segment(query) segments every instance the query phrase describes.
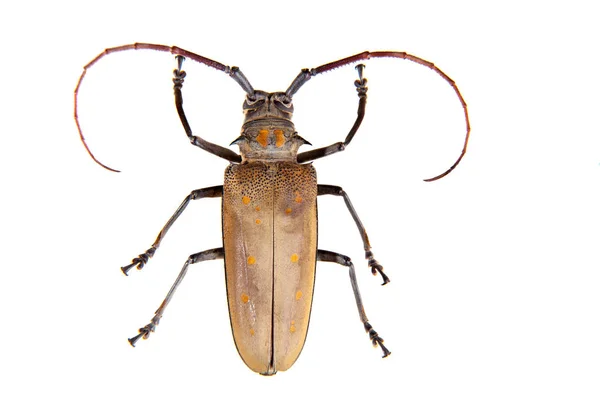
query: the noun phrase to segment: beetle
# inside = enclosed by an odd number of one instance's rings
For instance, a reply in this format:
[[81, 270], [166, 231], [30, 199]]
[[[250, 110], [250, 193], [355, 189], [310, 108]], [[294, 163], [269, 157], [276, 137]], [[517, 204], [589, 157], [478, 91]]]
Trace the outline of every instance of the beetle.
[[[74, 116], [82, 143], [95, 162], [108, 170], [120, 172], [101, 163], [92, 153], [85, 141], [79, 121], [77, 100], [80, 87], [88, 69], [106, 55], [122, 51], [146, 49], [175, 54], [177, 62], [173, 80], [176, 109], [191, 144], [228, 161], [223, 185], [194, 190], [187, 196], [160, 232], [151, 247], [121, 269], [126, 275], [134, 266], [140, 271], [155, 253], [170, 228], [192, 200], [221, 197], [222, 201], [222, 224], [223, 246], [190, 255], [166, 297], [149, 323], [140, 329], [137, 335], [128, 339], [133, 347], [140, 338], [146, 339], [154, 332], [168, 304], [191, 264], [218, 259], [224, 259], [229, 314], [235, 344], [242, 359], [251, 370], [267, 376], [289, 369], [299, 356], [306, 338], [310, 315], [317, 261], [337, 263], [348, 268], [350, 280], [361, 321], [373, 345], [381, 348], [384, 358], [391, 354], [367, 318], [362, 302], [352, 261], [348, 256], [317, 248], [317, 196], [328, 195], [341, 196], [360, 233], [368, 265], [374, 275], [380, 274], [384, 285], [390, 282], [381, 265], [374, 257], [367, 234], [346, 192], [339, 186], [318, 184], [312, 161], [344, 150], [350, 143], [360, 126], [365, 114], [367, 95], [367, 81], [364, 75], [364, 64], [357, 64], [358, 79], [354, 82], [359, 100], [356, 120], [343, 142], [300, 153], [299, 148], [310, 143], [296, 132], [292, 119], [294, 94], [313, 77], [336, 68], [374, 58], [387, 57], [405, 59], [430, 68], [451, 85], [463, 107], [466, 127], [466, 134], [461, 154], [452, 166], [443, 173], [424, 181], [434, 181], [447, 175], [458, 165], [466, 152], [470, 129], [466, 104], [456, 84], [434, 64], [405, 52], [389, 51], [364, 52], [310, 69], [302, 69], [285, 92], [270, 93], [254, 89], [239, 68], [225, 65], [181, 48], [147, 43], [136, 43], [106, 49], [85, 66], [75, 89]], [[240, 154], [205, 140], [193, 134], [183, 109], [182, 88], [186, 74], [181, 68], [186, 58], [226, 73], [247, 93], [242, 107], [245, 117], [240, 136], [230, 144], [239, 146]]]

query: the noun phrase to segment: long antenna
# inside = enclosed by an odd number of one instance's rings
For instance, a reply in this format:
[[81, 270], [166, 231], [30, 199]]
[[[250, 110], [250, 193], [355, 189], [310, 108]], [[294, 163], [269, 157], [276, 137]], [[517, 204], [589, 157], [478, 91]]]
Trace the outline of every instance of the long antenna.
[[299, 75], [294, 80], [286, 92], [290, 97], [298, 91], [300, 87], [314, 76], [350, 64], [360, 61], [372, 58], [398, 58], [405, 59], [429, 68], [437, 73], [452, 86], [463, 108], [466, 127], [466, 133], [463, 148], [460, 155], [453, 165], [443, 173], [432, 178], [423, 180], [429, 182], [437, 180], [449, 174], [459, 164], [466, 152], [471, 129], [467, 109], [467, 105], [454, 81], [434, 64], [419, 57], [404, 52], [392, 51], [380, 51], [372, 52], [366, 51], [361, 53], [310, 69], [303, 69]]
[[120, 172], [119, 170], [109, 167], [101, 162], [94, 156], [86, 142], [80, 124], [78, 114], [78, 96], [80, 87], [88, 69], [101, 59], [109, 54], [123, 51], [147, 49], [152, 50], [171, 53], [179, 56], [183, 56], [192, 60], [223, 72], [227, 74], [235, 80], [244, 90], [250, 96], [254, 96], [254, 90], [249, 82], [240, 70], [236, 67], [230, 67], [218, 62], [197, 54], [175, 46], [167, 46], [158, 44], [144, 43], [135, 43], [109, 48], [106, 49], [86, 65], [84, 67], [74, 92], [74, 117], [80, 138], [87, 152], [94, 161], [105, 169], [115, 172]]

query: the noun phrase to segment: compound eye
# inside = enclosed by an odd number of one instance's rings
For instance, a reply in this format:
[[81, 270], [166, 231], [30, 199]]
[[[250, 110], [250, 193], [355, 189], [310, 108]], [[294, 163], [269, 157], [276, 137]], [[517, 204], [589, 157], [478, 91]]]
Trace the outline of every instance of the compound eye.
[[[289, 115], [293, 114], [294, 109], [293, 104], [291, 101], [291, 99], [287, 98], [286, 103], [282, 102], [283, 101], [275, 100], [274, 102], [274, 106], [281, 112], [285, 114]], [[287, 117], [288, 119], [292, 117]]]
[[278, 93], [274, 95], [274, 100], [278, 102], [287, 108], [289, 108], [292, 104], [292, 100], [289, 96], [284, 93]]
[[252, 110], [257, 109], [262, 106], [265, 102], [265, 99], [255, 98], [251, 98], [248, 96], [245, 101], [243, 105], [243, 109], [246, 110]]
[[243, 106], [244, 110], [251, 109], [256, 109], [262, 106], [265, 102], [267, 98], [263, 92], [257, 91], [251, 96], [252, 95], [247, 95]]

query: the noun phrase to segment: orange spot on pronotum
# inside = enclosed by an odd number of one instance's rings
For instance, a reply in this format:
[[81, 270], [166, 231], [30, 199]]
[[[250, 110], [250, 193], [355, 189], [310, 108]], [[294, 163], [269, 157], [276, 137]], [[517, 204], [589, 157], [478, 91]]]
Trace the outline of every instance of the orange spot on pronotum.
[[274, 133], [276, 137], [276, 142], [275, 144], [277, 148], [281, 147], [284, 145], [285, 141], [285, 137], [282, 130], [274, 130]]
[[292, 209], [288, 207], [287, 209], [286, 207], [285, 213], [287, 214], [291, 214], [292, 210]]
[[248, 204], [252, 201], [251, 200], [248, 196], [243, 196], [242, 199], [243, 204], [247, 205]]
[[295, 296], [296, 300], [300, 300], [302, 297], [302, 292], [299, 290], [297, 291]]
[[260, 130], [256, 140], [263, 148], [266, 148], [268, 143], [268, 137], [269, 131], [264, 129], [262, 130]]
[[256, 206], [255, 209], [256, 211], [260, 211], [261, 210], [260, 206]]
[[256, 261], [255, 257], [251, 256], [250, 255], [247, 259], [247, 263], [250, 265], [252, 265], [256, 263]]
[[298, 254], [295, 253], [291, 255], [290, 259], [292, 263], [297, 263], [299, 259], [299, 258]]
[[241, 295], [241, 299], [243, 303], [248, 303], [249, 299], [249, 296], [246, 294], [244, 293]]

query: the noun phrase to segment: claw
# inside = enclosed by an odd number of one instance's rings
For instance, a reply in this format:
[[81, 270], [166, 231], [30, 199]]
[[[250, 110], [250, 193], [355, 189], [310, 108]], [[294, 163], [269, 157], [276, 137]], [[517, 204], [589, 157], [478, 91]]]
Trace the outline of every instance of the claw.
[[392, 354], [383, 344], [383, 339], [381, 339], [379, 343], [379, 345], [381, 348], [384, 354], [383, 354], [382, 358], [386, 358], [388, 356]]
[[156, 250], [156, 247], [152, 247], [144, 253], [133, 259], [131, 264], [120, 268], [127, 277], [128, 275], [128, 271], [134, 267], [135, 267], [139, 270], [141, 270], [149, 260], [149, 258], [153, 256]]
[[135, 347], [135, 343], [145, 334], [141, 333], [132, 338], [128, 338], [128, 341], [132, 347]]
[[378, 271], [381, 276], [383, 280], [382, 286], [383, 285], [385, 285], [390, 282], [390, 280], [388, 276], [383, 272], [383, 267], [374, 259], [373, 254], [371, 251], [367, 251], [365, 254], [366, 259], [368, 259], [368, 266], [371, 267], [371, 271], [373, 275], [377, 275]]
[[369, 322], [365, 322], [364, 327], [367, 332], [368, 333], [374, 347], [376, 347], [379, 345], [383, 352], [383, 354], [382, 358], [386, 358], [387, 356], [391, 355], [391, 353], [383, 344], [384, 341], [372, 327]]
[[149, 338], [150, 333], [155, 331], [156, 323], [152, 322], [147, 325], [139, 329], [139, 334], [133, 337], [134, 338], [129, 338], [128, 340], [132, 347], [135, 347], [135, 343], [141, 338], [145, 340]]
[[363, 77], [363, 73], [365, 66], [364, 64], [359, 64], [354, 68], [358, 71], [359, 79], [355, 81], [356, 90], [357, 90], [359, 98], [360, 97], [365, 97], [368, 89], [366, 85], [367, 85], [367, 79]]
[[128, 272], [131, 268], [136, 267], [139, 269], [141, 269], [145, 263], [144, 261], [139, 258], [134, 258], [136, 259], [133, 259], [131, 264], [127, 265], [128, 266], [121, 267], [121, 269], [126, 276], [128, 276]]

